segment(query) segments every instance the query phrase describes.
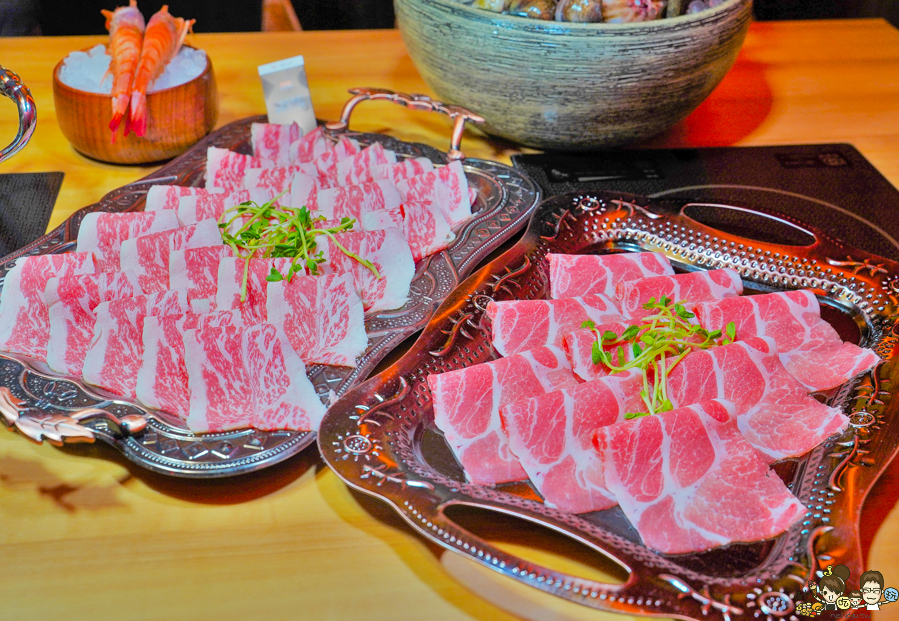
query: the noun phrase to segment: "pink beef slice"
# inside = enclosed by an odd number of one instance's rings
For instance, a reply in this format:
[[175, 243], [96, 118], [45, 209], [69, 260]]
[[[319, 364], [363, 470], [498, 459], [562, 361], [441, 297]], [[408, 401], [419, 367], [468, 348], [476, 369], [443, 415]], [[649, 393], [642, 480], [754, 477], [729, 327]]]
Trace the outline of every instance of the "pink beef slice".
[[530, 351], [438, 375], [429, 375], [427, 380], [432, 394], [435, 424], [442, 432], [470, 482], [478, 484], [489, 485], [527, 479], [527, 474], [509, 448], [507, 436], [502, 427], [499, 411], [502, 406], [551, 391], [575, 385], [578, 381], [571, 371], [563, 352], [556, 347], [542, 347]]
[[203, 314], [166, 315], [158, 317], [150, 316], [144, 319], [142, 335], [143, 348], [142, 363], [137, 374], [136, 397], [146, 406], [170, 412], [185, 420], [188, 416], [190, 396], [185, 358], [184, 336], [186, 331], [202, 327], [242, 326], [243, 322], [236, 310]]
[[169, 263], [170, 253], [175, 250], [215, 245], [220, 245], [222, 241], [220, 230], [215, 219], [207, 219], [197, 223], [162, 232], [145, 235], [123, 241], [121, 251], [121, 268], [132, 270], [137, 276], [142, 290], [146, 293], [157, 293], [169, 289]]
[[288, 158], [289, 164], [306, 163], [311, 162], [334, 147], [325, 134], [322, 127], [316, 127], [314, 130], [303, 136], [295, 142], [291, 143]]
[[209, 189], [218, 187], [229, 191], [242, 189], [242, 180], [247, 169], [255, 168], [276, 167], [276, 162], [269, 160], [255, 157], [216, 147], [208, 147], [207, 152], [205, 187]]
[[306, 364], [322, 364], [355, 367], [357, 358], [363, 354], [369, 342], [365, 330], [362, 302], [355, 290], [354, 282], [350, 274], [322, 276], [294, 276], [291, 281], [269, 282], [267, 290], [267, 309], [268, 322], [282, 327], [286, 339]]
[[0, 351], [22, 354], [45, 360], [50, 336], [50, 323], [48, 306], [44, 294], [47, 283], [50, 278], [95, 273], [95, 258], [90, 251], [63, 254], [32, 256], [20, 258], [5, 276], [0, 294]]
[[784, 368], [770, 339], [754, 337], [728, 345], [690, 353], [668, 374], [667, 395], [675, 407], [682, 407], [712, 399], [723, 399], [732, 402], [736, 409], [738, 427], [748, 442], [770, 461], [803, 455], [833, 434], [846, 430], [848, 419], [838, 409], [829, 407], [809, 396], [807, 389]]
[[455, 229], [472, 217], [471, 200], [467, 179], [461, 162], [455, 161], [447, 165], [416, 177], [398, 181], [397, 187], [405, 205], [416, 204], [424, 205], [433, 211], [438, 210], [442, 213], [451, 228]]
[[318, 211], [318, 192], [322, 189], [321, 185], [315, 176], [301, 171], [293, 174], [290, 181], [287, 205], [296, 208], [305, 207], [310, 211]]
[[658, 302], [665, 296], [677, 303], [697, 303], [741, 295], [743, 289], [739, 273], [729, 268], [716, 270], [700, 271], [670, 276], [660, 276], [619, 283], [616, 287], [615, 300], [624, 315], [631, 318], [638, 318], [654, 313], [643, 308], [653, 297]]
[[220, 245], [213, 245], [172, 251], [169, 258], [169, 289], [187, 289], [189, 299], [216, 299], [219, 265], [222, 259], [233, 257], [233, 251], [230, 246]]
[[188, 186], [158, 184], [150, 187], [145, 198], [145, 202], [144, 213], [163, 211], [177, 211], [181, 198], [195, 196], [202, 192], [206, 194], [217, 193], [224, 193], [219, 187], [211, 190]]
[[380, 180], [352, 186], [336, 187], [319, 190], [317, 194], [317, 210], [314, 215], [321, 215], [328, 219], [340, 219], [347, 216], [360, 222], [364, 214], [385, 210], [392, 211], [399, 209], [401, 202], [400, 196], [393, 184], [388, 181]]
[[600, 255], [576, 255], [548, 254], [550, 289], [550, 297], [556, 299], [595, 294], [603, 294], [614, 300], [615, 288], [618, 283], [656, 276], [674, 275], [674, 272], [665, 254], [648, 252], [646, 253], [627, 253]]
[[873, 350], [858, 347], [854, 344], [842, 342], [838, 334], [820, 315], [818, 300], [811, 291], [801, 290], [725, 299], [696, 305], [694, 310], [701, 325], [709, 330], [725, 330], [728, 323], [733, 322], [736, 328], [736, 339], [760, 336], [771, 338], [786, 369], [811, 391], [820, 391], [836, 387], [862, 372], [869, 370], [881, 360]]
[[547, 504], [569, 512], [580, 513], [603, 510], [618, 504], [605, 484], [602, 463], [592, 444], [596, 429], [625, 420], [625, 413], [646, 409], [639, 394], [642, 389], [642, 374], [636, 369], [511, 403], [500, 408], [503, 427], [508, 435], [510, 448]]
[[140, 212], [118, 213], [95, 212], [86, 215], [80, 224], [76, 246], [77, 252], [90, 252], [94, 254], [98, 271], [112, 272], [120, 270], [120, 252], [123, 241], [139, 236], [178, 228], [180, 224], [174, 211]]
[[423, 157], [407, 159], [395, 164], [384, 164], [373, 166], [371, 170], [371, 180], [386, 179], [396, 184], [401, 180], [408, 179], [434, 170], [434, 166], [430, 160]]
[[247, 170], [242, 181], [242, 187], [248, 189], [253, 189], [261, 191], [265, 193], [266, 197], [263, 202], [269, 200], [275, 196], [289, 191], [292, 178], [294, 174], [301, 172], [301, 168], [297, 165], [280, 167], [251, 169]]
[[326, 410], [312, 384], [307, 378], [304, 363], [289, 344], [284, 341], [276, 326], [269, 324], [258, 324], [247, 328], [244, 337], [245, 361], [252, 381], [254, 404], [253, 428], [265, 430], [317, 431]]
[[324, 188], [329, 188], [339, 186], [337, 163], [354, 155], [361, 150], [357, 141], [342, 136], [331, 150], [321, 154], [308, 164], [302, 165], [303, 171], [314, 175]]
[[487, 306], [486, 312], [491, 321], [492, 342], [497, 352], [504, 356], [546, 345], [562, 346], [564, 335], [579, 328], [587, 320], [598, 324], [623, 320], [619, 311], [609, 298], [601, 294], [580, 297], [552, 300], [533, 300], [491, 301]]
[[667, 554], [698, 552], [733, 542], [749, 542], [767, 539], [782, 533], [805, 515], [806, 509], [739, 433], [732, 404], [725, 401], [709, 401], [687, 407], [617, 423], [596, 430], [596, 447], [604, 465], [605, 482], [648, 548]]
[[396, 154], [392, 151], [387, 150], [379, 143], [375, 142], [358, 153], [337, 163], [337, 179], [340, 184], [345, 186], [358, 184], [372, 179], [371, 170], [376, 165], [391, 165], [397, 163]]
[[182, 225], [193, 224], [211, 218], [220, 222], [226, 211], [244, 202], [252, 201], [261, 205], [272, 196], [263, 190], [251, 189], [247, 190], [242, 189], [226, 192], [205, 194], [200, 191], [194, 195], [181, 198], [177, 208], [178, 218]]
[[[250, 258], [248, 266], [246, 259], [235, 257], [223, 257], [218, 264], [216, 292], [214, 306], [216, 310], [238, 310], [246, 323], [258, 323], [266, 320], [266, 307], [268, 280], [273, 268], [283, 277], [289, 273], [292, 259], [286, 258]], [[245, 294], [242, 299], [244, 276], [246, 270], [246, 285]], [[300, 271], [298, 275], [304, 275], [306, 271]]]
[[297, 123], [286, 124], [254, 123], [251, 126], [251, 145], [254, 157], [273, 161], [279, 166], [286, 166], [291, 164], [291, 145], [299, 141], [303, 134], [302, 130]]
[[304, 364], [279, 336], [277, 327], [270, 324], [257, 324], [252, 326], [202, 326], [185, 332], [184, 341], [190, 400], [190, 410], [187, 420], [188, 427], [195, 432], [211, 432], [250, 427], [265, 429], [317, 430], [325, 409], [305, 374]]
[[54, 371], [80, 377], [82, 373], [84, 358], [93, 335], [96, 318], [94, 311], [99, 304], [117, 299], [128, 298], [142, 294], [135, 275], [131, 271], [121, 272], [107, 272], [51, 278], [47, 283], [44, 293], [48, 308], [50, 326], [47, 353], [47, 363]]
[[426, 205], [418, 203], [404, 204], [403, 232], [410, 247], [415, 261], [417, 262], [448, 247], [453, 241], [455, 237], [448, 222], [440, 211], [434, 211]]
[[86, 353], [83, 369], [83, 377], [86, 382], [106, 389], [116, 394], [135, 399], [136, 395], [137, 376], [143, 360], [143, 329], [144, 319], [149, 316], [181, 315], [189, 311], [186, 292], [181, 289], [153, 294], [104, 302], [96, 307], [96, 320], [93, 339]]
[[[381, 231], [340, 233], [319, 246], [323, 250], [326, 261], [318, 267], [322, 275], [350, 273], [353, 277], [356, 290], [362, 300], [364, 310], [369, 313], [403, 307], [408, 299], [411, 282], [415, 272], [411, 249], [399, 229], [389, 228]], [[373, 263], [378, 272], [377, 276], [367, 267], [338, 248], [335, 241], [348, 251]]]

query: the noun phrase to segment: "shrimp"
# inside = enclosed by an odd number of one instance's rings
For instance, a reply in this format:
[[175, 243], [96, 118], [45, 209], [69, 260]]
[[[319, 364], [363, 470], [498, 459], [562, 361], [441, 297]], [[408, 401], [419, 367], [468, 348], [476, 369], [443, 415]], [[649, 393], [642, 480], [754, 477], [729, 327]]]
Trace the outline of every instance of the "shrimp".
[[[106, 27], [110, 34], [109, 52], [112, 59], [110, 70], [113, 74], [112, 97], [112, 116], [110, 124], [114, 139], [118, 127], [128, 110], [132, 81], [141, 51], [145, 22], [143, 16], [137, 8], [137, 0], [130, 0], [130, 6], [118, 8], [114, 11], [102, 10], [102, 14], [106, 17]], [[125, 135], [128, 133], [128, 121], [126, 117]]]
[[173, 59], [180, 49], [184, 40], [195, 20], [185, 20], [181, 18], [174, 18], [168, 11], [168, 6], [164, 5], [160, 10], [150, 18], [145, 31], [138, 66], [134, 76], [130, 101], [131, 109], [131, 126], [137, 136], [144, 136], [147, 123], [147, 109], [146, 94], [150, 85], [164, 70], [166, 65]]

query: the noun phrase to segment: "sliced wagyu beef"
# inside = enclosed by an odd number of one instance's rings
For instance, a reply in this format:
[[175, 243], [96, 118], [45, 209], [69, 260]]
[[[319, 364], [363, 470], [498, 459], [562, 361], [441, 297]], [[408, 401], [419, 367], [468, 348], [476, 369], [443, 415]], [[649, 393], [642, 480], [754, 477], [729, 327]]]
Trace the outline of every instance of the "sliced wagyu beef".
[[114, 393], [134, 399], [136, 395], [137, 375], [142, 363], [143, 351], [143, 329], [144, 319], [149, 316], [181, 315], [190, 311], [185, 290], [173, 290], [158, 293], [115, 300], [99, 304], [96, 308], [96, 320], [93, 339], [86, 354], [83, 369], [83, 377], [86, 382], [107, 389]]
[[169, 255], [175, 250], [215, 245], [221, 245], [222, 241], [220, 230], [215, 219], [206, 219], [195, 224], [125, 240], [121, 248], [121, 269], [133, 271], [137, 276], [142, 290], [146, 293], [157, 293], [169, 289]]
[[[326, 239], [324, 244], [319, 243], [326, 261], [318, 267], [322, 275], [347, 273], [352, 274], [356, 289], [362, 300], [364, 311], [369, 312], [401, 308], [408, 299], [411, 281], [416, 271], [411, 251], [401, 231], [395, 227], [378, 231], [341, 233]], [[377, 275], [347, 252], [371, 262], [377, 270]]]
[[509, 449], [507, 436], [502, 428], [499, 410], [502, 406], [551, 391], [575, 385], [578, 381], [571, 371], [563, 352], [556, 347], [543, 347], [497, 360], [438, 375], [429, 375], [427, 380], [432, 396], [435, 424], [443, 433], [454, 454], [472, 483], [491, 485], [528, 478], [526, 472]]
[[743, 292], [742, 282], [738, 273], [730, 267], [718, 270], [700, 271], [670, 276], [660, 276], [631, 281], [620, 282], [616, 287], [615, 301], [624, 315], [631, 318], [639, 318], [657, 312], [643, 308], [651, 300], [660, 301], [664, 296], [675, 302], [686, 302], [696, 303], [737, 296]]
[[614, 300], [617, 283], [655, 276], [673, 275], [674, 271], [667, 257], [660, 253], [647, 252], [598, 255], [580, 255], [548, 254], [550, 289], [550, 297], [554, 299], [573, 297], [595, 294], [603, 294]]
[[251, 258], [248, 263], [246, 259], [235, 257], [223, 257], [218, 264], [218, 269], [214, 309], [219, 310], [237, 310], [245, 323], [257, 323], [267, 320], [266, 305], [268, 284], [273, 268], [279, 275], [288, 276], [292, 259], [286, 258]]
[[95, 310], [99, 304], [117, 299], [134, 297], [142, 294], [136, 276], [130, 271], [65, 276], [50, 279], [47, 283], [44, 293], [48, 308], [50, 327], [46, 361], [52, 370], [80, 377], [82, 373], [84, 358], [93, 336], [96, 319]]
[[738, 427], [748, 442], [770, 461], [803, 455], [833, 434], [847, 429], [848, 419], [838, 409], [829, 407], [809, 396], [807, 389], [785, 369], [770, 339], [755, 337], [727, 345], [694, 352], [687, 355], [668, 375], [667, 396], [675, 407], [687, 406], [711, 399], [723, 399], [732, 402], [736, 409]]
[[337, 179], [339, 184], [346, 186], [358, 184], [372, 179], [371, 170], [374, 166], [395, 164], [397, 160], [396, 155], [393, 151], [386, 150], [380, 143], [375, 142], [358, 153], [337, 163]]
[[189, 381], [190, 403], [187, 425], [194, 432], [210, 432], [251, 427], [267, 430], [281, 429], [316, 430], [326, 411], [306, 376], [303, 362], [281, 338], [275, 326], [263, 323], [245, 327], [229, 326], [203, 326], [184, 332], [185, 363]]
[[384, 164], [373, 166], [370, 172], [372, 180], [385, 179], [397, 184], [400, 180], [407, 179], [432, 171], [434, 167], [432, 163], [429, 159], [423, 157], [407, 159], [395, 164]]
[[233, 251], [229, 246], [221, 245], [214, 245], [171, 251], [169, 258], [169, 289], [186, 289], [189, 299], [216, 299], [219, 265], [223, 258], [233, 258]]
[[602, 462], [593, 445], [596, 429], [625, 420], [625, 413], [643, 411], [645, 407], [640, 396], [643, 385], [642, 373], [634, 370], [561, 389], [501, 407], [500, 412], [504, 429], [508, 435], [509, 447], [547, 504], [574, 513], [604, 510], [618, 504], [605, 485]]
[[787, 370], [811, 391], [824, 390], [838, 386], [858, 374], [871, 368], [881, 360], [875, 352], [850, 343], [844, 343], [831, 325], [821, 318], [818, 300], [811, 291], [801, 290], [732, 298], [699, 304], [693, 307], [700, 324], [709, 330], [723, 329], [730, 322], [735, 323], [737, 340], [760, 335], [773, 340], [780, 358]]
[[567, 333], [580, 328], [585, 321], [592, 321], [599, 324], [624, 320], [618, 309], [609, 298], [601, 294], [553, 300], [530, 300], [492, 301], [487, 304], [486, 314], [491, 319], [492, 342], [497, 352], [504, 356], [546, 345], [562, 346], [563, 338]]
[[0, 296], [0, 351], [22, 354], [45, 360], [50, 336], [50, 323], [48, 306], [43, 293], [50, 278], [95, 273], [94, 255], [90, 252], [73, 253], [33, 256], [20, 258], [6, 274]]
[[205, 185], [206, 189], [215, 188], [222, 188], [226, 190], [236, 190], [242, 188], [241, 182], [247, 170], [253, 168], [276, 167], [277, 165], [274, 161], [242, 154], [226, 149], [215, 147], [209, 147], [207, 151]]
[[289, 124], [251, 123], [251, 148], [255, 157], [272, 161], [279, 166], [286, 166], [292, 164], [291, 146], [298, 142], [303, 135], [302, 130], [296, 122]]
[[333, 148], [332, 143], [325, 134], [323, 127], [316, 127], [316, 128], [296, 141], [291, 143], [288, 156], [288, 163], [291, 164], [311, 162]]
[[772, 472], [738, 430], [732, 405], [726, 402], [710, 401], [652, 416], [646, 416], [600, 428], [596, 433], [596, 447], [604, 465], [605, 482], [648, 548], [667, 554], [696, 552], [730, 543], [763, 540], [782, 533], [805, 514], [806, 509], [789, 491], [777, 475]]
[[434, 254], [448, 247], [456, 237], [449, 224], [441, 212], [432, 210], [425, 205], [417, 203], [408, 203], [403, 206], [403, 232], [410, 247], [414, 258], [416, 262], [429, 255]]
[[77, 252], [90, 252], [94, 254], [98, 271], [120, 271], [120, 250], [124, 241], [138, 236], [179, 228], [180, 224], [176, 213], [172, 211], [150, 212], [116, 213], [96, 212], [86, 215], [80, 224], [76, 246]]
[[454, 161], [445, 166], [412, 178], [398, 181], [396, 186], [402, 198], [404, 205], [415, 204], [424, 206], [433, 211], [440, 211], [452, 229], [472, 218], [472, 204], [467, 179], [461, 162]]
[[165, 410], [185, 419], [189, 416], [190, 395], [185, 357], [184, 337], [187, 331], [201, 327], [244, 326], [238, 311], [224, 311], [204, 314], [167, 315], [156, 317], [145, 317], [143, 327], [143, 359], [137, 377], [136, 395], [139, 400], [149, 407]]
[[287, 340], [305, 363], [355, 367], [357, 359], [367, 347], [368, 341], [364, 326], [364, 311], [351, 274], [321, 276], [295, 276], [289, 281], [269, 282], [267, 292], [267, 321], [281, 327]]
[[352, 186], [336, 187], [319, 190], [317, 194], [317, 210], [314, 215], [322, 215], [329, 220], [347, 217], [360, 220], [364, 214], [385, 210], [392, 211], [398, 210], [401, 203], [401, 198], [395, 187], [389, 182], [381, 180]]

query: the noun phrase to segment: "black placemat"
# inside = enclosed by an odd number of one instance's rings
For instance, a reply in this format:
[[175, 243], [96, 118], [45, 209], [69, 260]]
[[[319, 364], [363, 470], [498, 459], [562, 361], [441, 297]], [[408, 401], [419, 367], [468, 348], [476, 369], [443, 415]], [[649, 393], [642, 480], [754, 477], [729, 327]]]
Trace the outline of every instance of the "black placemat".
[[18, 173], [0, 174], [0, 256], [5, 256], [44, 235], [64, 177], [63, 172], [49, 173]]
[[649, 196], [772, 209], [822, 229], [853, 246], [899, 261], [899, 192], [853, 146], [846, 144], [824, 144], [763, 147], [737, 147], [659, 150], [632, 150], [574, 155], [549, 153], [512, 156], [514, 165], [528, 173], [543, 189], [546, 197], [578, 190], [611, 190]]

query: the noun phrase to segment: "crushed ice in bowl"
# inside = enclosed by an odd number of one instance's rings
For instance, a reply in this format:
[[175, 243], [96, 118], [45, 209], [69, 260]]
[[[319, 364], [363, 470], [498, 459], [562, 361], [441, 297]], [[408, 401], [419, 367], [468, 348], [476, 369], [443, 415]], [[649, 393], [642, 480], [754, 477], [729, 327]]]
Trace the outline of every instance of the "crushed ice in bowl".
[[[59, 74], [60, 81], [73, 88], [92, 93], [111, 94], [112, 74], [108, 73], [111, 60], [104, 45], [99, 44], [86, 52], [80, 51], [71, 52], [66, 58]], [[199, 76], [205, 70], [207, 62], [205, 51], [183, 46], [179, 53], [167, 66], [164, 72], [151, 86], [148, 92], [150, 93], [183, 84]]]

